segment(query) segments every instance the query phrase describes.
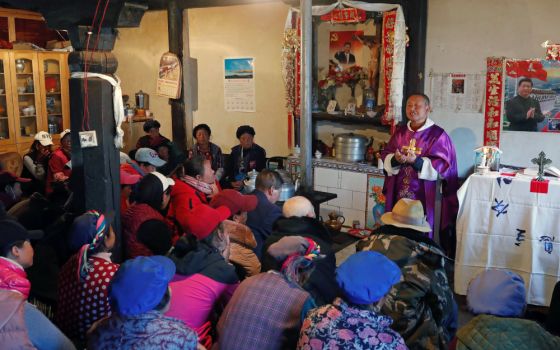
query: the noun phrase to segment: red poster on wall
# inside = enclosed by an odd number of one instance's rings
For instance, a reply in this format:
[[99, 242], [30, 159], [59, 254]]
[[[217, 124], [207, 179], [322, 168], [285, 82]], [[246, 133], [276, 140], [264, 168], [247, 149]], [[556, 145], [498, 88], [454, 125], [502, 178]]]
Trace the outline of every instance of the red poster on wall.
[[355, 23], [362, 22], [366, 20], [366, 11], [354, 8], [346, 8], [342, 9], [335, 9], [329, 13], [325, 15], [321, 16], [321, 20], [325, 21], [329, 21], [333, 23]]

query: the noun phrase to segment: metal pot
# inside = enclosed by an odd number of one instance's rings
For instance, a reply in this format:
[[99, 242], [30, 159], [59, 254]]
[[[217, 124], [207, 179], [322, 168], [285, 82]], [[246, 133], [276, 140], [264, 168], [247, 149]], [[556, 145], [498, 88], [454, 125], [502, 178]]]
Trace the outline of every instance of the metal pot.
[[141, 90], [135, 94], [135, 96], [136, 108], [143, 109], [149, 109], [149, 95]]
[[355, 162], [364, 160], [365, 151], [369, 141], [369, 139], [365, 136], [352, 133], [346, 133], [337, 135], [334, 140], [335, 144], [335, 158], [340, 161], [351, 162]]
[[291, 182], [284, 182], [281, 186], [279, 191], [280, 191], [279, 199], [278, 200], [279, 202], [283, 202], [294, 196], [299, 184], [299, 179], [298, 181], [297, 179], [295, 184], [290, 181]]
[[254, 169], [246, 175], [248, 177], [244, 182], [243, 193], [248, 194], [254, 191], [255, 190], [255, 186], [257, 175], [258, 177], [258, 172]]

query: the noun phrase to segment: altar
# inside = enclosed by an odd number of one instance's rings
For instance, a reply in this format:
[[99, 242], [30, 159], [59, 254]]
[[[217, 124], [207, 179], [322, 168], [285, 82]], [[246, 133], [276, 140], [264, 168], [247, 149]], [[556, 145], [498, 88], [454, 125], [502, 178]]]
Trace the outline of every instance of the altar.
[[465, 295], [470, 281], [480, 272], [487, 269], [506, 269], [517, 273], [524, 278], [527, 292], [527, 302], [536, 305], [549, 305], [555, 283], [560, 279], [560, 197], [560, 179], [550, 177], [546, 193], [531, 193], [531, 178], [520, 174], [513, 176], [493, 172], [485, 175], [474, 174], [470, 176], [458, 192], [460, 206], [457, 221], [457, 245], [454, 288], [457, 294]]

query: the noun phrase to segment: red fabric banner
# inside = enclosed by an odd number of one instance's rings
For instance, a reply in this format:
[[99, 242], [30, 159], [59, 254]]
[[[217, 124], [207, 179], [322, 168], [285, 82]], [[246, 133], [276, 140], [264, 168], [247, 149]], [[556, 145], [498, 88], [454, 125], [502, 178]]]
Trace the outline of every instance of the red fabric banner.
[[382, 123], [386, 125], [393, 122], [388, 117], [390, 112], [393, 107], [390, 101], [391, 86], [393, 67], [394, 41], [394, 36], [397, 12], [395, 11], [383, 12], [383, 38], [382, 42], [383, 46], [384, 64], [385, 104], [385, 112], [382, 118]]
[[506, 63], [506, 74], [511, 77], [517, 78], [518, 77], [535, 78], [543, 81], [547, 81], [547, 71], [543, 67], [541, 60], [530, 61], [532, 60], [526, 60], [514, 61], [508, 60]]
[[325, 21], [329, 21], [333, 23], [353, 23], [364, 22], [366, 19], [366, 11], [354, 8], [346, 8], [342, 9], [335, 9], [329, 13], [325, 15], [321, 16], [321, 20]]
[[485, 110], [484, 135], [484, 145], [489, 146], [494, 146], [499, 147], [500, 133], [500, 121], [502, 108], [503, 90], [503, 74], [504, 58], [489, 57], [487, 61], [486, 93]]

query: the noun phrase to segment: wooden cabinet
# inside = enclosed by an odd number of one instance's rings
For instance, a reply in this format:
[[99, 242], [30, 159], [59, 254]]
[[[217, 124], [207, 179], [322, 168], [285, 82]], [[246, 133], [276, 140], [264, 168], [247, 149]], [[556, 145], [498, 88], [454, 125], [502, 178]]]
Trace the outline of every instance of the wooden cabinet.
[[9, 145], [12, 151], [15, 146], [20, 154], [25, 154], [38, 131], [46, 131], [52, 134], [54, 139], [58, 139], [58, 134], [70, 126], [69, 115], [69, 103], [67, 53], [8, 50], [0, 50], [0, 92], [0, 153], [7, 151]]

